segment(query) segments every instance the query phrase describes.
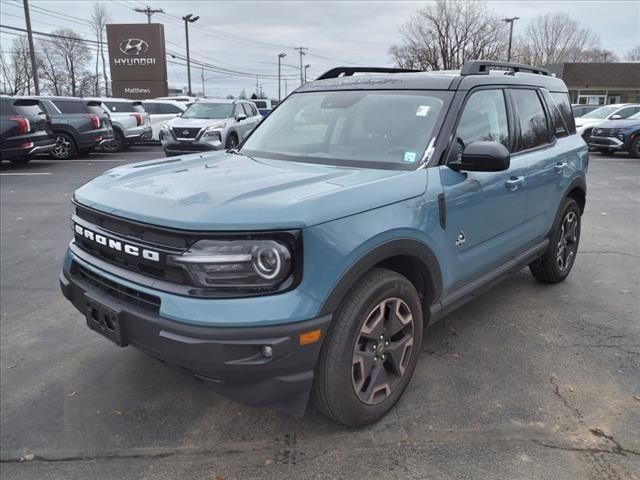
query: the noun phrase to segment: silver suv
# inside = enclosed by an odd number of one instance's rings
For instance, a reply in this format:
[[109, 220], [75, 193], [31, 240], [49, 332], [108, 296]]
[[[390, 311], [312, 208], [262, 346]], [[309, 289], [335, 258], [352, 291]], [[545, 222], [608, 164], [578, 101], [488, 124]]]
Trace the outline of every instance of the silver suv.
[[125, 150], [133, 143], [144, 141], [150, 141], [152, 138], [152, 130], [149, 115], [142, 106], [142, 102], [133, 100], [113, 98], [97, 98], [92, 100], [100, 101], [104, 110], [109, 113], [114, 132], [114, 138], [111, 142], [107, 142], [102, 145], [102, 149], [108, 152], [117, 152]]
[[253, 129], [260, 121], [261, 117], [255, 105], [250, 102], [242, 100], [208, 99], [202, 99], [192, 105], [180, 116], [166, 123], [160, 133], [160, 137], [166, 156], [171, 156], [202, 151], [228, 149], [235, 148]]

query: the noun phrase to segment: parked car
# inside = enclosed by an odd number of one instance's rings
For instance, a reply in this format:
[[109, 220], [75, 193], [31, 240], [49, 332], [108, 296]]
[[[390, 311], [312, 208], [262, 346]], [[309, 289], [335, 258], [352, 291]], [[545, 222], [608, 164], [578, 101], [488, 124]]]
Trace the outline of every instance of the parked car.
[[579, 118], [601, 107], [601, 105], [593, 105], [577, 104], [573, 104], [572, 107], [574, 115], [575, 118]]
[[142, 106], [149, 115], [152, 128], [152, 141], [160, 141], [159, 135], [163, 125], [168, 121], [179, 116], [188, 108], [185, 103], [169, 100], [148, 100], [142, 102]]
[[242, 100], [202, 99], [188, 108], [181, 116], [165, 123], [160, 133], [160, 137], [166, 156], [170, 156], [210, 150], [231, 149], [236, 147], [253, 129], [260, 121], [261, 117], [255, 105], [247, 101]]
[[[119, 166], [75, 191], [74, 237], [65, 256], [60, 281], [62, 292], [82, 314], [89, 327], [122, 347], [129, 344], [168, 363], [179, 365], [227, 396], [252, 405], [270, 405], [302, 415], [311, 392], [321, 411], [336, 421], [350, 425], [367, 425], [381, 418], [399, 400], [409, 382], [421, 352], [424, 328], [526, 265], [537, 280], [555, 284], [568, 277], [577, 255], [586, 198], [587, 144], [577, 135], [566, 85], [543, 69], [499, 62], [470, 61], [457, 74], [377, 68], [336, 68], [295, 90], [237, 149]], [[244, 103], [194, 104], [216, 114]], [[298, 124], [296, 119], [306, 110], [323, 112]], [[510, 71], [490, 72], [494, 66]]]
[[50, 153], [51, 157], [61, 160], [74, 158], [79, 155], [86, 155], [99, 146], [113, 139], [113, 131], [109, 117], [102, 109], [100, 102], [72, 97], [43, 97], [29, 97], [38, 99], [43, 111], [47, 113], [51, 121], [51, 126], [56, 138], [56, 145]]
[[632, 158], [640, 158], [640, 112], [624, 120], [609, 120], [599, 124], [593, 128], [589, 141], [589, 146], [594, 149], [606, 154], [613, 154], [617, 152], [628, 152]]
[[37, 100], [1, 95], [0, 100], [0, 160], [7, 160], [17, 164], [27, 163], [36, 153], [49, 153], [55, 146], [55, 139], [48, 116], [42, 110]]
[[258, 109], [262, 117], [266, 117], [271, 111], [274, 107], [270, 99], [250, 99], [249, 101], [253, 103]]
[[90, 100], [101, 102], [102, 106], [109, 114], [114, 133], [113, 140], [102, 145], [103, 150], [110, 152], [119, 152], [128, 148], [133, 144], [138, 142], [149, 141], [152, 137], [152, 128], [149, 115], [142, 106], [142, 102], [125, 99], [111, 98], [94, 98]]
[[614, 104], [601, 107], [576, 119], [576, 125], [577, 133], [583, 137], [588, 143], [593, 127], [607, 120], [619, 120], [628, 118], [638, 112], [640, 112], [640, 104]]

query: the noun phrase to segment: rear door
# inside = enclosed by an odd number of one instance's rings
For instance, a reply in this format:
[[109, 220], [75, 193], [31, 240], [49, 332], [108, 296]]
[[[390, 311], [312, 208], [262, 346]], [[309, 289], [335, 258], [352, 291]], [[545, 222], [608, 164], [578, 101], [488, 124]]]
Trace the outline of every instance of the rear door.
[[[457, 172], [445, 165], [438, 166], [443, 187], [446, 216], [446, 229], [447, 269], [449, 276], [448, 289], [454, 289], [486, 273], [505, 262], [522, 249], [522, 241], [527, 205], [527, 191], [526, 174], [528, 167], [527, 158], [512, 158], [509, 170], [498, 172]], [[483, 88], [474, 91], [468, 95], [456, 128], [452, 148], [449, 154], [449, 161], [455, 161], [466, 146], [475, 141], [497, 141], [512, 150], [515, 130], [512, 112], [508, 106], [506, 92], [500, 88]]]

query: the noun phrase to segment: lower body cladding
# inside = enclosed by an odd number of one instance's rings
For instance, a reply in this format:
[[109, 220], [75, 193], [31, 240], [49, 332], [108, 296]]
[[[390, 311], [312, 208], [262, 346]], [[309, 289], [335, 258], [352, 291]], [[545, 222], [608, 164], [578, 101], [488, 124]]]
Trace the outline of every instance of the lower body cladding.
[[[147, 354], [168, 363], [185, 369], [218, 393], [250, 406], [269, 406], [297, 415], [304, 415], [313, 383], [314, 369], [321, 347], [321, 341], [305, 344], [299, 335], [316, 330], [321, 330], [320, 338], [324, 338], [332, 315], [294, 323], [259, 327], [214, 327], [190, 325], [163, 318], [159, 313], [160, 299], [116, 283], [74, 261], [69, 269], [64, 268], [60, 276], [60, 286], [65, 297], [85, 316], [88, 327], [108, 338], [120, 346], [132, 345]], [[216, 300], [212, 298], [211, 305], [213, 312]], [[245, 313], [241, 309], [237, 315]]]

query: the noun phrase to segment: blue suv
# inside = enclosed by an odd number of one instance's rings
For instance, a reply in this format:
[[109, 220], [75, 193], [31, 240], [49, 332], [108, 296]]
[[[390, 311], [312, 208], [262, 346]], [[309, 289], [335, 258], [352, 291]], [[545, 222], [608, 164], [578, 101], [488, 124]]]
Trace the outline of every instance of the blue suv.
[[311, 395], [324, 414], [346, 425], [372, 424], [392, 408], [409, 383], [419, 357], [426, 327], [525, 265], [540, 282], [555, 283], [566, 279], [576, 258], [586, 194], [587, 144], [577, 135], [566, 85], [542, 69], [508, 63], [471, 61], [455, 74], [372, 68], [336, 68], [294, 91], [236, 149], [130, 164], [106, 172], [74, 192], [73, 234], [59, 279], [63, 293], [84, 316], [89, 327], [121, 346], [131, 345], [167, 363], [178, 365], [226, 396], [250, 405], [270, 405], [301, 416]]

